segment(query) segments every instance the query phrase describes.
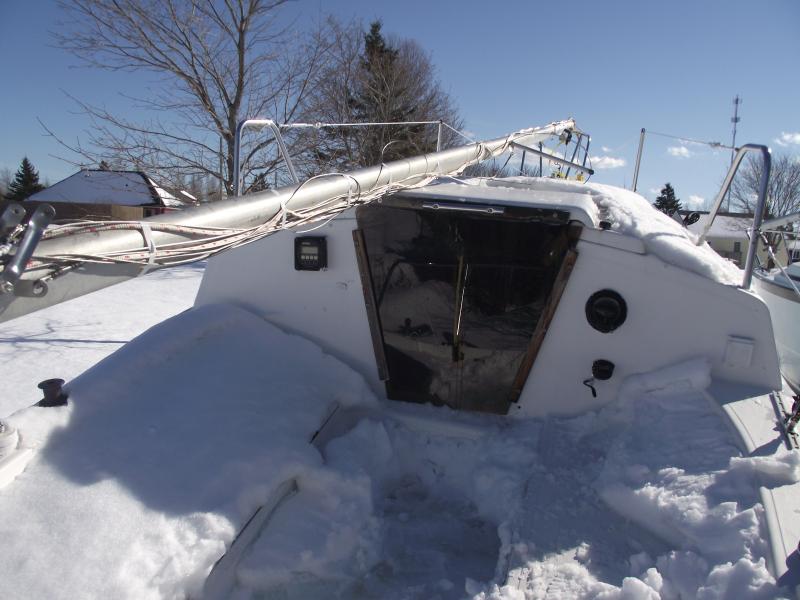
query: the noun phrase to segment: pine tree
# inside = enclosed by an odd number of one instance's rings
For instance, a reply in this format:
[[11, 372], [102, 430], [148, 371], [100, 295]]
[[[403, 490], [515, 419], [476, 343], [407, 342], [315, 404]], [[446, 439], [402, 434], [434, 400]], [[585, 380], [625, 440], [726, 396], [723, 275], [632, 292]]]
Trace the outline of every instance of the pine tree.
[[670, 183], [666, 183], [664, 187], [661, 190], [653, 206], [658, 210], [670, 216], [671, 216], [681, 209], [681, 205], [679, 199], [675, 197], [675, 193], [673, 188]]
[[20, 167], [16, 173], [14, 179], [10, 184], [7, 192], [5, 198], [12, 201], [20, 201], [24, 200], [33, 194], [46, 188], [39, 181], [39, 177], [38, 173], [30, 161], [24, 156]]
[[[364, 48], [360, 59], [361, 73], [360, 84], [349, 101], [356, 121], [367, 122], [398, 122], [414, 120], [417, 109], [416, 103], [422, 100], [408, 91], [406, 78], [402, 72], [405, 68], [399, 61], [399, 50], [391, 46], [381, 34], [382, 25], [380, 21], [370, 23], [370, 30], [364, 37]], [[431, 151], [435, 148], [431, 139], [424, 149], [419, 147], [423, 126], [379, 127], [370, 131], [359, 132], [362, 158], [366, 166], [394, 160], [423, 151]]]

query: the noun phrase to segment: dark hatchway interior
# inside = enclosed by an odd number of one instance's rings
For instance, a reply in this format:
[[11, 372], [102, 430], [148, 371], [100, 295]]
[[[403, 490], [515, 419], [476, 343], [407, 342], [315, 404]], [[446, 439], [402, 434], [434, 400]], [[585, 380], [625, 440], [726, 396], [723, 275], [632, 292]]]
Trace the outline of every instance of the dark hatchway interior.
[[505, 414], [522, 389], [577, 254], [573, 248], [580, 229], [570, 224], [568, 211], [435, 202], [395, 197], [358, 208], [355, 237], [377, 359], [389, 399], [445, 405], [455, 408]]

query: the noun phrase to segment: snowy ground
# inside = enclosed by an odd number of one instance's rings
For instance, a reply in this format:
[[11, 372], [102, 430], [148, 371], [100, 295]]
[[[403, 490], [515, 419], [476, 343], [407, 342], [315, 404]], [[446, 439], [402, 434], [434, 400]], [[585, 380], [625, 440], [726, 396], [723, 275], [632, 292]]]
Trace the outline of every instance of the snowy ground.
[[42, 380], [58, 377], [68, 381], [152, 326], [192, 306], [202, 275], [205, 263], [157, 271], [136, 279], [0, 324], [0, 418], [37, 401], [43, 396], [36, 386]]
[[[282, 332], [241, 309], [214, 305], [179, 315], [114, 354], [110, 353], [151, 325], [191, 305], [201, 269], [187, 268], [157, 273], [5, 324], [0, 328], [2, 366], [0, 408], [36, 453], [23, 474], [0, 492], [0, 574], [5, 598], [199, 598], [209, 570], [253, 513], [282, 481], [296, 480], [299, 492], [282, 504], [235, 570], [234, 598], [538, 599], [543, 598], [651, 599], [768, 599], [783, 595], [764, 565], [763, 512], [757, 495], [756, 474], [767, 473], [773, 486], [798, 480], [800, 461], [795, 453], [760, 459], [739, 458], [729, 432], [706, 394], [709, 366], [698, 360], [678, 367], [685, 385], [677, 392], [664, 385], [675, 373], [650, 374], [631, 380], [616, 404], [579, 418], [511, 422], [501, 417], [459, 413], [431, 407], [378, 402], [354, 372], [307, 341]], [[318, 449], [307, 442], [335, 405], [365, 414], [351, 429]], [[37, 381], [58, 375], [70, 381], [71, 405], [62, 408], [18, 410], [38, 400]]]

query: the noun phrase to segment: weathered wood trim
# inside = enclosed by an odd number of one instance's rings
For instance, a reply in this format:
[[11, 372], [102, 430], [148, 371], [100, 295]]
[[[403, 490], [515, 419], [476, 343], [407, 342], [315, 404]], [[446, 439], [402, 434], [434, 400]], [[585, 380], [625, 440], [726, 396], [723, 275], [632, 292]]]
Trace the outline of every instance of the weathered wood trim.
[[363, 232], [361, 229], [353, 229], [353, 238], [364, 298], [365, 305], [378, 372], [379, 380], [386, 381], [389, 377], [381, 325], [377, 308], [377, 304]]
[[519, 399], [531, 369], [537, 357], [554, 316], [579, 254], [574, 248], [568, 248], [559, 270], [552, 289], [530, 341], [528, 348], [513, 382], [509, 398], [510, 402], [515, 402]]

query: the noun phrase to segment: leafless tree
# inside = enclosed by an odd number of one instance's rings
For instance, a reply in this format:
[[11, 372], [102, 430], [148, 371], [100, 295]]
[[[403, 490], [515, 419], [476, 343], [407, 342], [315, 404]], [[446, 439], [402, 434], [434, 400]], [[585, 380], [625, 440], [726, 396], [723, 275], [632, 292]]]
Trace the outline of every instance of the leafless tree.
[[[315, 121], [331, 123], [421, 121], [443, 121], [458, 129], [463, 124], [454, 103], [437, 80], [435, 69], [429, 56], [416, 41], [391, 36], [383, 38], [380, 23], [372, 23], [368, 33], [360, 23], [341, 24], [331, 20], [328, 24], [332, 42], [329, 57], [314, 86], [309, 112]], [[322, 129], [309, 134], [313, 137], [313, 151], [307, 164], [308, 168], [323, 171], [333, 169], [346, 170], [436, 149], [437, 125], [408, 126]], [[455, 142], [457, 135], [445, 128], [445, 145]]]
[[2, 199], [8, 191], [13, 178], [12, 171], [6, 167], [0, 170], [0, 199]]
[[[326, 55], [328, 39], [320, 29], [300, 35], [290, 26], [282, 9], [288, 0], [60, 0], [68, 21], [55, 36], [59, 46], [78, 57], [87, 66], [114, 71], [150, 71], [158, 79], [155, 93], [129, 99], [152, 115], [143, 122], [136, 122], [83, 99], [75, 100], [92, 124], [88, 138], [83, 143], [64, 145], [79, 155], [78, 163], [96, 164], [101, 160], [147, 171], [173, 182], [182, 177], [204, 178], [210, 187], [221, 180], [229, 194], [233, 186], [234, 138], [237, 124], [242, 118], [269, 117], [283, 122], [301, 117], [312, 83], [319, 81], [319, 71]], [[251, 138], [243, 150], [243, 161], [251, 171], [275, 168], [277, 162], [272, 141], [263, 136]]]
[[[773, 157], [768, 187], [767, 216], [774, 217], [800, 212], [800, 160], [796, 157], [785, 154]], [[734, 179], [731, 188], [731, 204], [743, 212], [753, 213], [756, 205], [762, 171], [762, 160], [751, 157], [742, 165]]]

